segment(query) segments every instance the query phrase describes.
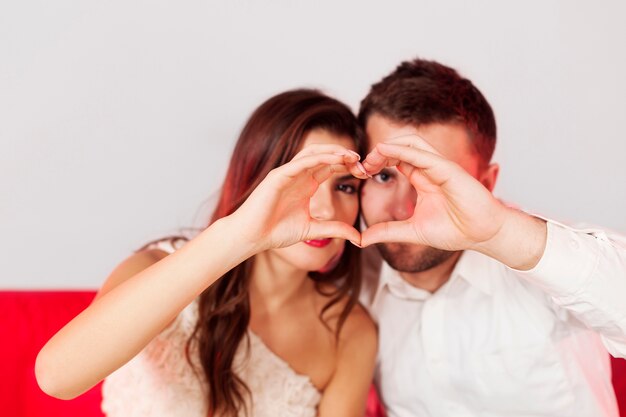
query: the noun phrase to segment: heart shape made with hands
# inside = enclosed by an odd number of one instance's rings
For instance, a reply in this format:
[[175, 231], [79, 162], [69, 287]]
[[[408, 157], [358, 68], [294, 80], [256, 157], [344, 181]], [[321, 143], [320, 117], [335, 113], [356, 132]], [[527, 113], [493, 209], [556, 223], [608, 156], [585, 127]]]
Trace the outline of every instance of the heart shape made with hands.
[[[357, 246], [364, 247], [377, 243], [392, 242], [419, 243], [419, 240], [415, 234], [410, 219], [415, 215], [415, 211], [408, 220], [400, 221], [395, 221], [383, 222], [369, 226], [366, 230], [360, 233], [361, 242], [351, 242]], [[394, 156], [394, 151], [403, 151], [400, 149], [389, 149], [384, 142], [374, 148], [359, 165], [361, 170], [365, 172], [367, 177], [371, 179], [374, 176], [380, 173], [384, 168], [397, 167], [401, 174], [405, 176], [410, 180], [412, 172], [415, 168], [405, 161]], [[403, 145], [409, 147], [411, 145]]]
[[414, 212], [407, 219], [373, 224], [360, 234], [360, 242], [353, 242], [356, 246], [365, 247], [376, 243], [395, 242], [421, 244], [447, 250], [459, 250], [468, 248], [478, 242], [484, 241], [494, 236], [502, 225], [504, 207], [491, 193], [487, 188], [458, 164], [445, 158], [422, 138], [416, 135], [406, 135], [378, 144], [359, 165], [369, 178], [388, 167], [396, 167], [415, 189], [417, 196]]
[[[328, 179], [332, 173], [343, 172], [348, 172], [358, 179], [370, 179], [384, 169], [389, 167], [396, 166], [400, 172], [410, 179], [412, 173], [416, 168], [406, 160], [407, 150], [415, 149], [415, 145], [411, 142], [396, 144], [392, 143], [379, 144], [367, 155], [363, 162], [359, 162], [359, 155], [352, 151], [338, 150], [333, 146], [321, 146], [311, 147], [302, 151], [296, 158], [307, 158], [312, 159], [317, 152], [332, 150], [335, 155], [344, 156], [343, 162], [339, 164], [331, 164], [314, 168], [312, 177], [319, 183]], [[410, 221], [402, 221], [386, 222], [373, 225], [361, 233], [357, 231], [351, 226], [342, 222], [328, 221], [321, 221], [327, 225], [324, 229], [327, 237], [347, 238], [348, 234], [352, 243], [360, 247], [368, 246], [374, 243], [395, 241], [402, 242], [412, 242], [416, 240], [414, 235], [412, 226]], [[400, 158], [395, 156], [394, 152], [401, 154]]]

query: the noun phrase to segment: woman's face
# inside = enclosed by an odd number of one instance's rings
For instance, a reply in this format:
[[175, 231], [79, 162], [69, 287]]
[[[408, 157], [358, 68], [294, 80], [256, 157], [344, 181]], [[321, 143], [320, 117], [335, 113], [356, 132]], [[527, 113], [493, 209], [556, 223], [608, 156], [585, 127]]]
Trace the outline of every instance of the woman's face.
[[[358, 192], [360, 180], [347, 173], [337, 173], [321, 184], [311, 199], [309, 208], [311, 217], [318, 220], [332, 220], [345, 222], [350, 225], [354, 224], [359, 213], [359, 197]], [[275, 249], [270, 252], [279, 257], [284, 261], [302, 270], [323, 272], [331, 270], [338, 262], [344, 249], [345, 239], [332, 238], [301, 242], [285, 248]], [[322, 129], [315, 129], [308, 132], [304, 137], [303, 148], [315, 144], [337, 144], [351, 150], [356, 151], [354, 140], [350, 136], [337, 135]]]

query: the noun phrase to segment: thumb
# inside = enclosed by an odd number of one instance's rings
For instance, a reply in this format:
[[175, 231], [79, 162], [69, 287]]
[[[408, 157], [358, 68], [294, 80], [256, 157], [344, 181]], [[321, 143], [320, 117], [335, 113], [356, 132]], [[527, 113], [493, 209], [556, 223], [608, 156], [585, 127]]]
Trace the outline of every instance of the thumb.
[[309, 231], [304, 239], [309, 240], [325, 238], [341, 238], [350, 241], [357, 246], [360, 246], [361, 240], [361, 233], [353, 227], [344, 222], [338, 221], [326, 221], [312, 220], [310, 224]]
[[419, 239], [412, 226], [411, 222], [407, 220], [408, 221], [395, 221], [378, 223], [371, 226], [362, 233], [361, 246], [364, 247], [377, 243], [391, 242], [406, 243], [422, 243]]

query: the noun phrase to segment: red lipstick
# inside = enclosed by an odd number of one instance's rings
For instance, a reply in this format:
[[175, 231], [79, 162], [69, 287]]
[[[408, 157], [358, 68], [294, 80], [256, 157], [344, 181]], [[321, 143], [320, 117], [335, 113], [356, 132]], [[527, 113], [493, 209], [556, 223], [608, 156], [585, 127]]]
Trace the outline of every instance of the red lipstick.
[[326, 239], [308, 240], [303, 242], [308, 245], [319, 248], [323, 248], [331, 243], [332, 239], [328, 238]]

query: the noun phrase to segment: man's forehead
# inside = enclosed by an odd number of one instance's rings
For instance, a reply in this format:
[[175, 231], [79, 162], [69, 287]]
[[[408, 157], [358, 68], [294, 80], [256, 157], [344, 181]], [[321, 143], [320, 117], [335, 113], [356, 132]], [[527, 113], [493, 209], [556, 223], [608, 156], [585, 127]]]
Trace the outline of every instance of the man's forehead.
[[417, 128], [409, 123], [397, 122], [375, 113], [368, 118], [366, 125], [366, 133], [368, 137], [369, 147], [371, 149], [378, 143], [387, 141], [400, 136], [417, 134]]
[[424, 134], [428, 129], [429, 125], [417, 126], [404, 122], [397, 122], [376, 114], [368, 119], [366, 126], [366, 131], [368, 148], [368, 152], [372, 150], [378, 143], [385, 142], [395, 139], [412, 136], [421, 138], [433, 145]]
[[473, 142], [470, 138], [466, 128], [462, 125], [458, 123], [433, 123], [416, 126], [408, 123], [395, 121], [375, 113], [368, 120], [366, 126], [366, 132], [368, 140], [368, 152], [372, 150], [378, 143], [388, 141], [395, 138], [415, 135], [422, 138], [445, 157], [463, 165], [475, 165], [473, 160], [479, 158], [476, 152]]

